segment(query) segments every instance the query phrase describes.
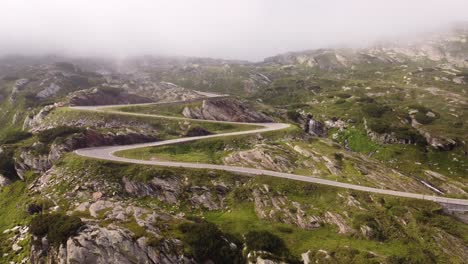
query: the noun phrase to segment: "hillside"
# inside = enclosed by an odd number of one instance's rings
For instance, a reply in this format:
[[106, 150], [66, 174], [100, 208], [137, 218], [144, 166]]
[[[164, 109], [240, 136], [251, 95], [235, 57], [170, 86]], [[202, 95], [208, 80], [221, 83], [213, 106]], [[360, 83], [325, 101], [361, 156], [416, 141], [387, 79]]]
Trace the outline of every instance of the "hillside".
[[[451, 198], [468, 199], [468, 32], [465, 27], [413, 41], [386, 43], [359, 49], [322, 49], [280, 54], [256, 63], [205, 58], [146, 56], [121, 60], [56, 56], [33, 57], [13, 56], [0, 58], [0, 231], [0, 263], [390, 263], [464, 263], [468, 257], [467, 212], [450, 210], [446, 204], [359, 191], [261, 175], [254, 176], [209, 169], [194, 169], [122, 163], [79, 156], [74, 151], [82, 148], [143, 143], [252, 130], [261, 122], [288, 123], [290, 127], [277, 131], [203, 139], [170, 145], [140, 148], [117, 152], [116, 156], [149, 161], [171, 161], [212, 164], [269, 170], [376, 188]], [[112, 105], [102, 111], [84, 106]], [[247, 122], [253, 124], [237, 124], [229, 122]]]

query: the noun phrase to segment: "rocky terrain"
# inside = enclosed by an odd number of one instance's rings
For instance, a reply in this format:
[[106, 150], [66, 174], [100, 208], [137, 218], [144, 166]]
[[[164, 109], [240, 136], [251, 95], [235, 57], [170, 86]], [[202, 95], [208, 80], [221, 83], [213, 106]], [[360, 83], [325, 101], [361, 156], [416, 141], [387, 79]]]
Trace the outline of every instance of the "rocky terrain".
[[269, 117], [250, 108], [242, 102], [228, 98], [219, 99], [203, 100], [201, 107], [185, 107], [182, 113], [185, 117], [190, 118], [197, 119], [214, 120], [221, 121], [244, 122], [272, 122], [273, 120]]
[[125, 90], [111, 89], [95, 88], [87, 90], [83, 90], [75, 92], [69, 95], [68, 101], [71, 106], [102, 105], [111, 105], [128, 104], [149, 103], [154, 101], [149, 98], [129, 93]]
[[[146, 56], [117, 61], [99, 58], [35, 57], [9, 56], [0, 58], [0, 240], [0, 263], [457, 263], [464, 263], [468, 259], [466, 213], [453, 211], [437, 203], [392, 197], [262, 176], [253, 177], [218, 171], [160, 167], [86, 159], [73, 154], [75, 149], [108, 145], [122, 145], [242, 130], [232, 124], [201, 122], [207, 120], [246, 122], [284, 122], [293, 124], [289, 129], [256, 135], [210, 139], [136, 151], [125, 154], [137, 159], [158, 159], [231, 165], [278, 171], [379, 188], [450, 197], [468, 198], [467, 96], [468, 70], [468, 33], [463, 27], [413, 41], [386, 43], [359, 49], [324, 49], [280, 54], [256, 63], [218, 59]], [[68, 108], [69, 105], [104, 105], [146, 103], [165, 103], [113, 109], [120, 112], [93, 112]], [[192, 118], [200, 121], [135, 116], [136, 113]]]

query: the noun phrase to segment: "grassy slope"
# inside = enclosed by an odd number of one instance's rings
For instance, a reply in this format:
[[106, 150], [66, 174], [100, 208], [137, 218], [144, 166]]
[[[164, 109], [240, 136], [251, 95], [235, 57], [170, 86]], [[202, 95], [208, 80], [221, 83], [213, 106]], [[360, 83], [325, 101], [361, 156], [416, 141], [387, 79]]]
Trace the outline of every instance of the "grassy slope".
[[136, 128], [138, 125], [148, 127], [159, 132], [162, 138], [168, 138], [179, 135], [183, 127], [193, 127], [198, 126], [204, 128], [212, 133], [223, 133], [247, 130], [253, 129], [259, 127], [254, 125], [248, 125], [221, 123], [186, 120], [179, 120], [167, 118], [162, 118], [147, 116], [139, 116], [123, 113], [114, 113], [96, 112], [84, 110], [78, 110], [66, 108], [61, 108], [52, 112], [47, 118], [44, 124], [53, 124], [80, 123], [80, 120], [86, 120], [85, 124], [89, 123], [98, 122], [101, 124], [109, 124], [115, 122], [120, 122], [126, 125], [127, 128]]
[[[467, 243], [468, 226], [464, 225], [448, 216], [441, 215], [437, 204], [431, 202], [397, 198], [378, 195], [371, 195], [364, 193], [298, 182], [270, 177], [246, 177], [224, 172], [209, 172], [205, 170], [193, 170], [161, 168], [153, 166], [123, 164], [86, 159], [72, 155], [68, 155], [59, 166], [63, 168], [68, 168], [70, 173], [83, 174], [82, 167], [88, 168], [86, 174], [90, 177], [97, 177], [105, 181], [119, 183], [122, 177], [126, 177], [136, 180], [147, 181], [154, 177], [180, 177], [190, 185], [203, 186], [210, 186], [213, 180], [227, 183], [231, 186], [235, 183], [246, 183], [238, 187], [233, 187], [226, 202], [230, 210], [207, 211], [192, 208], [189, 202], [172, 208], [162, 204], [155, 198], [147, 197], [139, 201], [140, 206], [160, 204], [158, 207], [205, 217], [208, 220], [215, 223], [225, 231], [239, 237], [251, 230], [267, 230], [283, 238], [289, 248], [296, 256], [310, 249], [325, 249], [331, 251], [339, 247], [346, 246], [362, 250], [368, 250], [374, 252], [379, 256], [419, 254], [423, 248], [429, 250], [437, 255], [441, 254], [440, 249], [431, 237], [432, 234], [444, 231], [459, 237]], [[297, 228], [293, 226], [272, 221], [259, 219], [255, 214], [252, 200], [238, 200], [233, 193], [237, 191], [249, 195], [251, 189], [260, 188], [265, 184], [269, 185], [272, 193], [284, 194], [292, 201], [296, 201], [312, 207], [307, 212], [314, 213], [322, 213], [328, 211], [342, 213], [346, 212], [354, 219], [363, 212], [348, 206], [342, 197], [350, 195], [354, 196], [366, 210], [365, 214], [372, 218], [378, 219], [381, 228], [387, 237], [384, 241], [369, 240], [357, 236], [337, 234], [336, 227], [326, 225], [317, 229], [308, 231]], [[165, 231], [168, 236], [178, 236], [176, 228], [170, 228]], [[403, 218], [409, 223], [403, 226], [394, 221], [398, 218]], [[447, 256], [440, 255], [438, 260], [447, 260]], [[72, 189], [73, 185], [63, 187], [64, 191]]]
[[[349, 147], [355, 151], [367, 154], [372, 154], [372, 159], [376, 161], [380, 166], [389, 168], [386, 173], [388, 177], [392, 177], [396, 181], [403, 185], [405, 179], [392, 172], [390, 168], [397, 169], [410, 176], [425, 179], [424, 171], [430, 169], [451, 176], [450, 181], [464, 183], [465, 179], [462, 176], [466, 165], [461, 153], [453, 154], [451, 158], [446, 158], [443, 152], [434, 151], [422, 152], [418, 147], [411, 145], [380, 145], [373, 142], [365, 135], [354, 129], [350, 129], [338, 138], [338, 142], [343, 142], [344, 138], [348, 139]], [[294, 153], [290, 146], [300, 146], [304, 149], [308, 149], [333, 160], [336, 153], [342, 153], [341, 149], [337, 149], [338, 145], [333, 146], [321, 140], [304, 141], [293, 137], [299, 133], [298, 128], [293, 128], [280, 132], [271, 132], [263, 136], [263, 142], [271, 146], [278, 146], [285, 151], [276, 154], [286, 156], [296, 167], [293, 171], [298, 174], [318, 176], [324, 178], [375, 187], [381, 187], [373, 182], [368, 180], [366, 175], [356, 170], [354, 164], [368, 164], [363, 158], [348, 152], [343, 152], [355, 158], [345, 158], [341, 164], [342, 172], [338, 175], [332, 175], [323, 164], [305, 165], [311, 163], [311, 159]], [[196, 162], [218, 164], [224, 164], [223, 159], [234, 152], [252, 149], [256, 141], [254, 135], [199, 140], [192, 142], [156, 147], [143, 148], [117, 152], [116, 155], [129, 158], [149, 160], [153, 159], [188, 162]], [[432, 180], [425, 180], [436, 186], [443, 183]], [[459, 157], [458, 162], [454, 157]], [[369, 163], [369, 167], [375, 166]]]

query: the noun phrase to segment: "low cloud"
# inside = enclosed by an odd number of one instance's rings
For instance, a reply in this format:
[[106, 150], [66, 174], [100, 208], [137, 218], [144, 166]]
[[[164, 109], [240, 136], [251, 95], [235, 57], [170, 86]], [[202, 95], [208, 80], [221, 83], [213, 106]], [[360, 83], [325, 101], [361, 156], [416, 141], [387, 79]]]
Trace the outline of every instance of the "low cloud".
[[394, 0], [390, 1], [380, 0], [301, 0], [291, 1], [269, 0], [108, 0], [3, 0], [0, 9], [0, 54], [24, 54], [63, 53], [71, 55], [102, 56], [123, 56], [149, 54], [162, 55], [177, 55], [256, 60], [282, 52], [326, 47], [367, 45], [377, 40], [417, 34], [440, 29], [454, 22], [468, 20], [468, 0]]

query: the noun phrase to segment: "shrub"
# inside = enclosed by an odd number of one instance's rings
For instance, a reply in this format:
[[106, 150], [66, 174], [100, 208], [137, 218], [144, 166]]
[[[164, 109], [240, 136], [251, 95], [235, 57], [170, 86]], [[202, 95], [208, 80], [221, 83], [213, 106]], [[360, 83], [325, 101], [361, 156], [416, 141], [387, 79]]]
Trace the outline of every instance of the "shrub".
[[368, 122], [368, 128], [373, 131], [380, 134], [392, 132], [391, 131], [390, 125], [384, 122], [380, 122], [372, 121], [373, 122]]
[[335, 104], [342, 104], [346, 102], [346, 100], [344, 99], [340, 99], [342, 98], [338, 99], [336, 102], [335, 100]]
[[190, 254], [199, 262], [206, 262], [211, 261], [215, 263], [244, 263], [242, 255], [240, 250], [240, 246], [232, 247], [231, 245], [233, 238], [219, 230], [216, 225], [196, 218], [196, 223], [185, 223], [180, 225], [179, 229], [184, 235], [183, 240], [190, 248]]
[[368, 116], [377, 118], [382, 116], [383, 114], [389, 110], [389, 107], [384, 105], [380, 105], [375, 103], [372, 103], [364, 105], [362, 109], [364, 113]]
[[249, 199], [251, 192], [251, 191], [248, 187], [244, 186], [240, 186], [242, 187], [235, 188], [230, 194], [232, 197], [233, 201], [237, 203], [245, 201]]
[[424, 113], [420, 112], [417, 112], [414, 116], [415, 120], [421, 124], [429, 124], [433, 122], [434, 120], [434, 118], [428, 116]]
[[30, 204], [29, 204], [27, 208], [27, 211], [29, 215], [32, 215], [42, 212], [43, 209], [42, 206], [34, 203]]
[[0, 145], [5, 144], [13, 144], [28, 138], [31, 137], [31, 133], [19, 130], [10, 130], [6, 132], [0, 138]]
[[4, 148], [3, 152], [0, 155], [0, 174], [10, 179], [12, 179], [17, 176], [16, 170], [14, 165], [13, 154], [13, 150]]
[[99, 91], [101, 91], [112, 96], [117, 96], [124, 92], [125, 90], [121, 88], [105, 87], [101, 87], [100, 86]]
[[299, 122], [301, 117], [300, 113], [294, 110], [289, 110], [287, 113], [287, 115], [288, 119], [289, 119], [297, 123], [298, 122]]
[[39, 237], [43, 237], [47, 236], [49, 242], [54, 245], [58, 245], [62, 243], [65, 243], [68, 238], [76, 234], [80, 227], [84, 225], [80, 218], [75, 216], [68, 216], [64, 214], [56, 213], [51, 214], [47, 214], [39, 215], [33, 218], [30, 225], [30, 230], [32, 234]]
[[361, 97], [355, 100], [358, 102], [363, 103], [373, 103], [376, 101], [372, 98], [367, 96], [362, 96], [364, 97]]
[[284, 233], [288, 233], [289, 234], [294, 232], [294, 230], [292, 228], [284, 226], [278, 226], [276, 229], [280, 232]]
[[370, 238], [374, 240], [382, 241], [386, 239], [386, 238], [382, 231], [380, 226], [374, 217], [367, 213], [359, 213], [353, 217], [353, 221], [352, 224], [353, 228], [358, 229], [358, 231], [361, 226], [367, 226], [371, 228], [372, 230], [371, 236]]
[[431, 111], [432, 110], [424, 106], [420, 105], [413, 104], [415, 105], [410, 105], [409, 108], [412, 109], [418, 110], [419, 112], [426, 113]]
[[340, 161], [342, 161], [344, 156], [343, 155], [342, 153], [334, 153], [334, 156], [335, 160]]
[[266, 251], [275, 254], [279, 256], [286, 256], [290, 254], [283, 240], [277, 236], [266, 231], [249, 231], [245, 236], [245, 241], [246, 245], [249, 250], [260, 251]]
[[337, 96], [337, 97], [345, 99], [349, 98], [353, 95], [346, 93], [339, 93], [335, 95]]
[[423, 146], [427, 145], [427, 141], [426, 140], [422, 135], [415, 131], [411, 129], [403, 127], [399, 127], [401, 128], [395, 128], [393, 129], [397, 137], [397, 138], [402, 139], [408, 140], [408, 141], [416, 143], [416, 145]]
[[71, 134], [83, 132], [84, 130], [81, 128], [72, 127], [64, 126], [61, 126], [42, 131], [37, 134], [39, 141], [45, 143], [49, 143], [55, 140], [56, 138], [63, 137], [67, 136]]
[[185, 136], [190, 137], [197, 136], [202, 136], [209, 135], [213, 134], [209, 131], [201, 127], [197, 126], [195, 127], [191, 127], [185, 134]]
[[454, 128], [462, 128], [464, 124], [462, 123], [464, 122], [458, 121], [456, 122], [454, 122], [453, 125]]

